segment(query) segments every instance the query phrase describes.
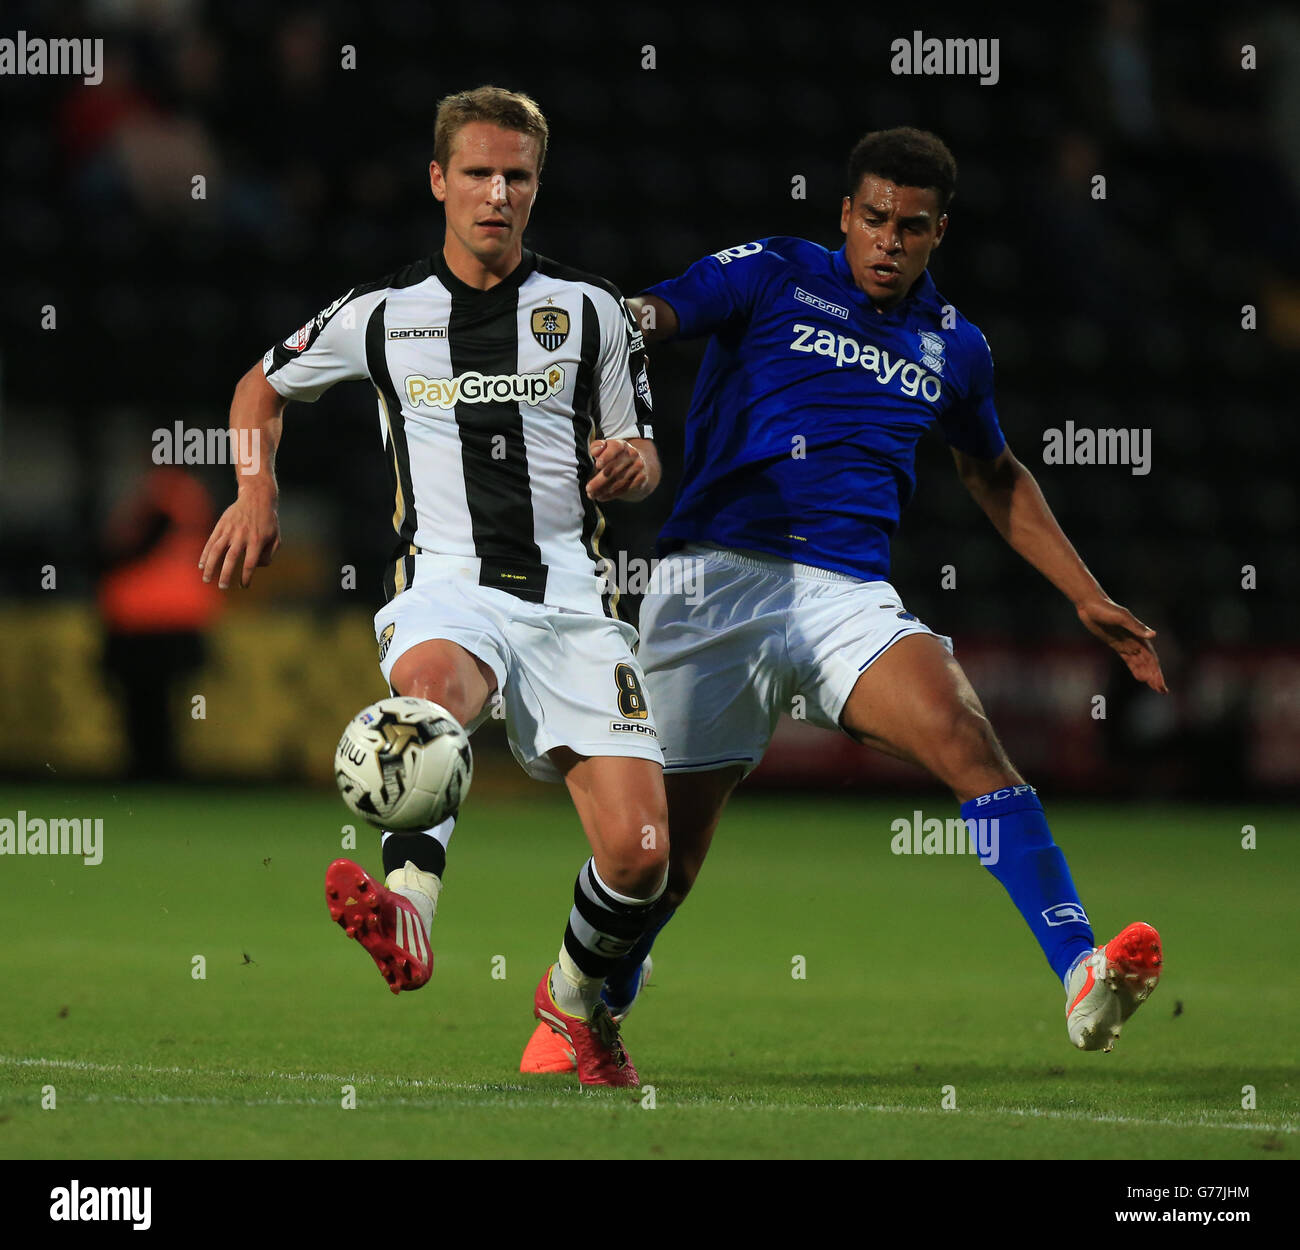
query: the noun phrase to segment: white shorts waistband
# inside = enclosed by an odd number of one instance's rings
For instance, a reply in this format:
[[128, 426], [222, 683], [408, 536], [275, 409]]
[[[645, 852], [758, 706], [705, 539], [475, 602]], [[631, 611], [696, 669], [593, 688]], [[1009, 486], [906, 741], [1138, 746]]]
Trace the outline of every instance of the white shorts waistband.
[[866, 579], [753, 551], [740, 551], [704, 543], [689, 543], [674, 553], [690, 557], [705, 557], [718, 559], [738, 567], [790, 577], [833, 582], [866, 584]]
[[[596, 616], [604, 616], [601, 593], [601, 584], [594, 569], [591, 573], [572, 571], [549, 566], [543, 603], [549, 606]], [[475, 557], [420, 551], [415, 556], [415, 576], [412, 584], [417, 587], [423, 582], [441, 578], [462, 579], [481, 586], [481, 559]], [[505, 587], [485, 587], [504, 591]]]

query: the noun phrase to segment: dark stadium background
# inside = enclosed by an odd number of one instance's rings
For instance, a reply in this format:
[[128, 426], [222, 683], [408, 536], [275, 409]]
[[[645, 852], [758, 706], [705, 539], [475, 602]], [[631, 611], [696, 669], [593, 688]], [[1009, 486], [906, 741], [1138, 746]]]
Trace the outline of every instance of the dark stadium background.
[[[906, 18], [856, 5], [616, 6], [472, 4], [5, 3], [0, 33], [105, 38], [105, 82], [0, 76], [3, 336], [0, 349], [0, 769], [17, 776], [118, 777], [126, 766], [121, 698], [100, 671], [104, 637], [95, 608], [110, 513], [139, 485], [158, 428], [222, 426], [235, 380], [268, 348], [345, 290], [439, 247], [442, 220], [426, 185], [435, 102], [448, 92], [488, 81], [533, 93], [551, 121], [551, 148], [528, 242], [535, 250], [608, 277], [630, 294], [718, 248], [787, 232], [836, 246], [844, 155], [865, 130], [909, 123], [938, 131], [961, 168], [949, 235], [931, 268], [941, 291], [986, 332], [996, 363], [1000, 413], [1011, 445], [1036, 474], [1064, 527], [1109, 593], [1157, 629], [1171, 697], [1141, 691], [1077, 623], [1068, 604], [1004, 545], [962, 489], [937, 437], [921, 446], [918, 490], [895, 545], [894, 580], [910, 609], [954, 641], [1012, 754], [1031, 778], [1061, 789], [1202, 797], [1294, 790], [1300, 780], [1300, 604], [1297, 600], [1296, 382], [1300, 347], [1300, 20], [1283, 4], [1212, 11], [1130, 3], [1005, 8], [930, 4]], [[331, 746], [346, 716], [382, 692], [369, 626], [390, 541], [388, 491], [371, 392], [357, 384], [288, 410], [281, 458], [283, 550], [208, 630], [202, 667], [173, 694], [180, 770], [194, 777], [328, 778]], [[684, 414], [700, 348], [679, 346], [652, 352], [651, 368], [665, 486], [646, 506], [609, 508], [614, 546], [645, 557], [672, 498]], [[915, 777], [797, 724], [787, 724], [762, 775], [772, 784], [915, 784]], [[916, 27], [929, 36], [999, 37], [1001, 81], [891, 75], [889, 42]], [[1042, 464], [1042, 429], [1066, 424], [1152, 429], [1153, 471]], [[218, 509], [234, 496], [229, 468], [197, 468]], [[484, 760], [503, 747], [499, 725], [475, 741]], [[1240, 68], [1246, 43], [1259, 47], [1259, 69]], [[1088, 194], [1095, 173], [1108, 179], [1104, 202]], [[943, 565], [956, 567], [957, 589], [939, 588]], [[206, 176], [206, 199], [191, 198], [192, 175]], [[355, 47], [356, 69], [341, 69], [343, 45]]]

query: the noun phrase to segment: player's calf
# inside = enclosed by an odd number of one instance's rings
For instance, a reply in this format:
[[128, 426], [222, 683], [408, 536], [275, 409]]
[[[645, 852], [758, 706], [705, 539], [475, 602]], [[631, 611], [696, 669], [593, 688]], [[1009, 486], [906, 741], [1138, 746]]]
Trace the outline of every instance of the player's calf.
[[626, 895], [611, 887], [602, 877], [593, 858], [584, 865], [575, 881], [574, 900], [557, 960], [553, 991], [559, 1005], [569, 1014], [588, 1019], [601, 1001], [601, 991], [609, 975], [649, 928], [654, 918], [656, 905], [662, 893], [666, 875], [661, 876], [658, 887], [647, 899]]
[[[648, 982], [652, 966], [651, 949], [657, 937], [691, 889], [700, 870], [728, 798], [745, 772], [738, 765], [715, 770], [670, 774], [664, 777], [669, 823], [673, 831], [666, 886], [646, 930], [610, 970], [600, 992], [615, 1021], [621, 1025]], [[567, 1037], [540, 1023], [525, 1047], [520, 1067], [524, 1073], [566, 1073], [576, 1071], [576, 1057]]]
[[569, 748], [556, 748], [551, 757], [563, 775], [594, 854], [575, 881], [574, 900], [559, 957], [555, 989], [562, 1007], [573, 1014], [587, 1016], [595, 1009], [605, 977], [648, 928], [666, 884], [670, 850], [667, 810], [661, 765], [644, 758], [612, 756], [581, 757]]
[[[651, 925], [668, 876], [669, 834], [661, 764], [636, 756], [581, 756], [569, 747], [554, 748], [550, 755], [566, 782], [593, 852], [575, 880], [574, 900], [557, 959], [539, 987], [534, 1002], [535, 1015], [562, 1039], [566, 1051], [572, 1052], [583, 1083], [624, 1083], [626, 1060], [612, 1015], [600, 996], [607, 977]], [[610, 1063], [621, 1075], [611, 1076]]]
[[1034, 787], [1024, 784], [1005, 785], [962, 803], [959, 813], [978, 834], [982, 863], [1004, 888], [1033, 933], [1054, 973], [1063, 982], [1080, 955], [1094, 948], [1093, 932], [1062, 850], [1055, 844], [1045, 813]]

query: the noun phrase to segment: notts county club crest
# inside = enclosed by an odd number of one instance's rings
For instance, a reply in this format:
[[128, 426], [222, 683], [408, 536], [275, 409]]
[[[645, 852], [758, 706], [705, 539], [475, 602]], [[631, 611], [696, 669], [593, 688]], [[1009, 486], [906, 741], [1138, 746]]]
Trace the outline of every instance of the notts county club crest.
[[551, 306], [542, 306], [531, 311], [531, 330], [536, 340], [547, 350], [555, 351], [566, 341], [570, 330], [570, 316], [565, 310]]

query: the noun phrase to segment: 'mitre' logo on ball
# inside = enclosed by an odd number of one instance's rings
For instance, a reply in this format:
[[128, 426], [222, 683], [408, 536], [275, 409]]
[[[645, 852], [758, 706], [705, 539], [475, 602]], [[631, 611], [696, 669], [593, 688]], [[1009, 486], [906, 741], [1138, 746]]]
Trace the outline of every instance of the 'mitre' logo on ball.
[[570, 320], [568, 312], [557, 307], [543, 306], [531, 310], [531, 330], [538, 343], [549, 351], [555, 351], [565, 342], [570, 331]]

